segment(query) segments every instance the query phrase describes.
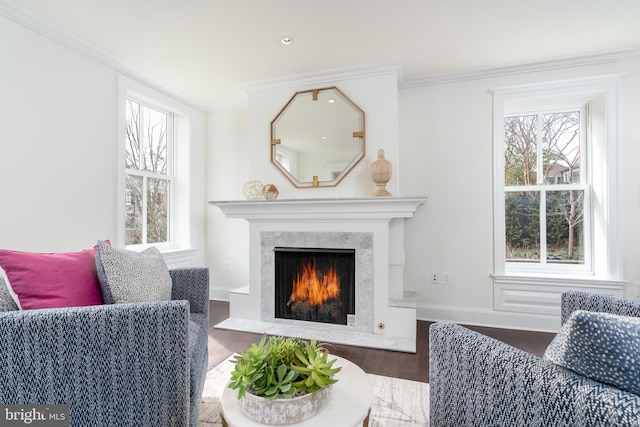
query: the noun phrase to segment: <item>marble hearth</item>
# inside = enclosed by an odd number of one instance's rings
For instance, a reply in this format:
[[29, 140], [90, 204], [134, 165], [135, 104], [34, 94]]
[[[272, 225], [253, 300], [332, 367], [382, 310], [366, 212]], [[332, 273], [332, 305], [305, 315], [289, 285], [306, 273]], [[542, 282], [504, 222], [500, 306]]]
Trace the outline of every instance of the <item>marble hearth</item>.
[[[309, 338], [315, 337], [322, 341], [368, 347], [416, 352], [416, 297], [414, 292], [406, 292], [404, 286], [404, 223], [426, 199], [417, 197], [385, 197], [378, 198], [261, 200], [257, 201], [214, 201], [209, 203], [220, 208], [227, 218], [245, 218], [249, 223], [250, 272], [248, 285], [232, 291], [230, 295], [230, 318], [218, 324], [217, 328]], [[274, 317], [275, 305], [274, 247], [323, 248], [355, 249], [356, 272], [355, 320], [347, 325], [338, 325], [278, 318]]]

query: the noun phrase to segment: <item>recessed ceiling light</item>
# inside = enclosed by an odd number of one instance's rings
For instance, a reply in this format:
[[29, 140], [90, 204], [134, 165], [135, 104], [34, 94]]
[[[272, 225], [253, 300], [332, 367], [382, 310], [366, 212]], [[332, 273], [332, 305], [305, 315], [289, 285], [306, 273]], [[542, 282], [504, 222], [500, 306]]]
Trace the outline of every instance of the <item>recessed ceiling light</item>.
[[331, 98], [332, 99], [328, 99], [328, 103], [335, 103], [336, 101], [335, 99]]
[[286, 45], [290, 45], [294, 42], [293, 37], [289, 36], [283, 36], [281, 39], [282, 44]]

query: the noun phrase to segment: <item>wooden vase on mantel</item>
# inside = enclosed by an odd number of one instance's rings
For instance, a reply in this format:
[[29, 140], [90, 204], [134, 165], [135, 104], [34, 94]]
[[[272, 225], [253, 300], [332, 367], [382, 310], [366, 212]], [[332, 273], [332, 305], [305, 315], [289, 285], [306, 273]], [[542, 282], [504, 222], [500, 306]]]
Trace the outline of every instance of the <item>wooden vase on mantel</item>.
[[372, 181], [377, 185], [376, 191], [371, 194], [374, 196], [390, 196], [393, 194], [386, 190], [386, 185], [391, 178], [392, 170], [391, 162], [385, 159], [383, 149], [378, 149], [378, 159], [371, 164], [371, 175]]

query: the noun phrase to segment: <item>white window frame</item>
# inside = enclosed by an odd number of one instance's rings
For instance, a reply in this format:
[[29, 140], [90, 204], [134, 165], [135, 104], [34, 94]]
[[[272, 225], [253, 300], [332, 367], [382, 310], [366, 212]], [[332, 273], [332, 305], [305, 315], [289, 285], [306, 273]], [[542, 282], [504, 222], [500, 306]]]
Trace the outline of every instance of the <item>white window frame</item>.
[[[493, 89], [494, 188], [494, 310], [500, 310], [557, 315], [561, 293], [570, 289], [579, 289], [609, 294], [622, 295], [623, 291], [619, 207], [619, 105], [619, 86], [620, 76], [615, 75]], [[536, 269], [531, 266], [517, 266], [505, 261], [504, 119], [510, 113], [538, 107], [555, 105], [562, 107], [570, 104], [585, 105], [588, 112], [587, 120], [588, 144], [586, 154], [590, 179], [588, 183], [591, 209], [589, 213], [591, 225], [585, 224], [585, 256], [590, 253], [590, 262], [583, 267], [564, 265]], [[561, 189], [555, 184], [552, 189]]]
[[[153, 245], [161, 249], [170, 249], [176, 246], [173, 240], [175, 226], [174, 222], [175, 208], [175, 146], [176, 137], [175, 130], [175, 113], [168, 109], [133, 93], [129, 92], [126, 101], [130, 100], [137, 103], [142, 107], [148, 107], [153, 109], [166, 115], [167, 174], [162, 174], [136, 169], [125, 168], [125, 188], [126, 186], [126, 176], [130, 175], [139, 177], [143, 179], [142, 190], [143, 216], [142, 227], [142, 244], [126, 245], [127, 248], [134, 249], [143, 249]], [[167, 242], [147, 243], [147, 184], [149, 179], [159, 179], [168, 181], [169, 192], [168, 205]], [[145, 147], [142, 143], [140, 157], [142, 159], [145, 155]], [[145, 123], [141, 122], [140, 127], [145, 129]]]
[[[539, 182], [544, 173], [542, 163], [537, 161], [537, 171], [538, 183], [530, 186], [509, 186], [510, 191], [532, 191], [541, 193], [540, 237], [546, 236], [546, 215], [542, 214], [545, 210], [546, 202], [542, 195], [550, 191], [556, 191], [579, 190], [584, 191], [584, 205], [585, 209], [583, 222], [584, 236], [583, 244], [584, 264], [566, 264], [548, 263], [546, 257], [547, 253], [546, 243], [541, 241], [540, 247], [541, 251], [539, 263], [516, 262], [505, 262], [504, 272], [508, 273], [557, 274], [593, 274], [591, 237], [592, 233], [591, 184], [591, 168], [587, 166], [590, 158], [589, 154], [591, 145], [587, 130], [589, 119], [588, 105], [584, 103], [572, 104], [554, 104], [549, 106], [522, 108], [512, 108], [503, 112], [503, 118], [528, 115], [536, 115], [540, 118], [544, 114], [578, 111], [580, 115], [580, 167], [581, 171], [579, 183], [567, 184], [544, 184]], [[538, 138], [542, 137], [541, 132], [542, 122], [538, 119]], [[502, 162], [502, 183], [504, 183], [504, 151], [503, 149]], [[504, 219], [503, 216], [502, 236], [503, 242], [506, 241]], [[538, 158], [541, 158], [542, 144], [537, 143]], [[505, 186], [501, 185], [503, 203], [506, 191]], [[504, 139], [502, 134], [501, 146], [504, 147]], [[504, 123], [501, 128], [504, 130]]]
[[[118, 131], [117, 160], [118, 170], [117, 193], [117, 241], [112, 243], [119, 247], [140, 251], [152, 246], [157, 247], [164, 255], [166, 259], [184, 256], [192, 257], [195, 252], [192, 246], [191, 150], [192, 114], [191, 109], [168, 95], [127, 76], [121, 75], [119, 79], [118, 112]], [[174, 137], [172, 152], [173, 177], [169, 213], [169, 242], [140, 245], [125, 245], [126, 223], [126, 169], [125, 165], [126, 147], [126, 102], [128, 98], [142, 102], [160, 110], [172, 113], [173, 117], [173, 127], [171, 131]]]

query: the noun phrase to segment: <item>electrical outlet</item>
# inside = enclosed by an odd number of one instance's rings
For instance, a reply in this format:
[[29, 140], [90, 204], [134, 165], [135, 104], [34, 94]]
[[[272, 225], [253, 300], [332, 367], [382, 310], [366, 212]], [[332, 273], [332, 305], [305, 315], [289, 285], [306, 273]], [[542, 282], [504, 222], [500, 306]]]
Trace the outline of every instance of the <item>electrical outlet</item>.
[[431, 283], [434, 284], [439, 284], [440, 282], [440, 273], [438, 272], [432, 272], [431, 275]]
[[451, 274], [450, 272], [442, 272], [442, 283], [445, 284], [450, 284], [452, 283]]
[[226, 271], [230, 271], [231, 269], [231, 261], [227, 260], [225, 261], [224, 262], [224, 270]]

